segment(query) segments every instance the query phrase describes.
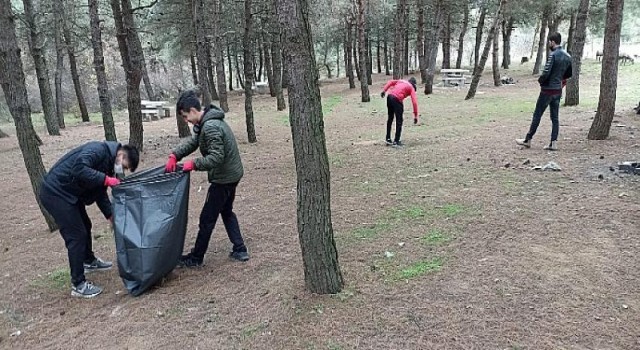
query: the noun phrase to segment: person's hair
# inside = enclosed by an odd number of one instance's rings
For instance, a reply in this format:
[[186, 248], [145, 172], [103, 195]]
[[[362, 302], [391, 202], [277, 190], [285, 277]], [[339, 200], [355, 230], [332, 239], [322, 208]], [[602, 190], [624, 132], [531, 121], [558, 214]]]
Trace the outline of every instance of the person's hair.
[[408, 81], [410, 82], [414, 89], [414, 91], [417, 91], [417, 82], [415, 78], [416, 77], [411, 77]]
[[554, 33], [549, 34], [548, 39], [549, 41], [553, 41], [556, 45], [560, 45], [561, 43], [561, 34], [557, 32], [552, 32]]
[[201, 104], [197, 94], [194, 90], [190, 89], [182, 92], [179, 97], [176, 106], [176, 114], [183, 112], [189, 112], [191, 108], [195, 108], [197, 111], [201, 111]]
[[138, 149], [134, 146], [127, 144], [125, 145], [121, 145], [119, 149], [117, 150], [121, 150], [125, 152], [127, 156], [130, 171], [133, 172], [137, 169], [139, 162], [139, 153]]

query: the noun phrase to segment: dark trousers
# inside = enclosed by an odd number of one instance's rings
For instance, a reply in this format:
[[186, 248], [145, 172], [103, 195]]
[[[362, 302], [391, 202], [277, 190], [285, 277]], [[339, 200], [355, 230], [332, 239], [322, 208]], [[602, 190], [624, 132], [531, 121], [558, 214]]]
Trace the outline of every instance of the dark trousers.
[[543, 114], [548, 106], [550, 107], [550, 113], [552, 124], [552, 128], [551, 141], [557, 141], [559, 130], [559, 108], [561, 97], [561, 95], [551, 95], [541, 92], [538, 98], [529, 131], [526, 136], [526, 140], [531, 140], [535, 134], [540, 123]]
[[91, 234], [92, 224], [87, 214], [85, 205], [80, 201], [75, 204], [70, 204], [65, 201], [54, 193], [48, 190], [46, 186], [41, 186], [40, 198], [43, 205], [49, 214], [53, 217], [59, 228], [61, 236], [64, 240], [67, 249], [72, 283], [75, 286], [85, 281], [84, 268], [83, 264], [92, 262], [95, 258], [92, 248], [92, 241]]
[[233, 184], [211, 184], [209, 188], [206, 200], [200, 216], [199, 229], [194, 247], [191, 252], [192, 256], [198, 259], [203, 259], [208, 247], [213, 230], [219, 216], [221, 216], [230, 241], [233, 245], [233, 252], [247, 252], [240, 230], [237, 218], [233, 210], [233, 205], [235, 198], [236, 190], [238, 183]]
[[386, 133], [386, 140], [391, 139], [391, 130], [395, 115], [396, 125], [396, 129], [394, 141], [399, 143], [401, 136], [403, 120], [403, 113], [404, 107], [402, 101], [399, 101], [396, 97], [392, 95], [388, 95], [387, 99], [388, 117]]

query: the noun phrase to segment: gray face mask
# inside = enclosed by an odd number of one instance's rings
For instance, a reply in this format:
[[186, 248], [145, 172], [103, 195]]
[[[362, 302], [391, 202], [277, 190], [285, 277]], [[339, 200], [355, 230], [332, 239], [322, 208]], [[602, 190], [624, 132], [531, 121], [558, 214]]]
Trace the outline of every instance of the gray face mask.
[[124, 170], [122, 164], [119, 164], [115, 163], [114, 166], [114, 172], [116, 176], [116, 178], [120, 179], [124, 178]]

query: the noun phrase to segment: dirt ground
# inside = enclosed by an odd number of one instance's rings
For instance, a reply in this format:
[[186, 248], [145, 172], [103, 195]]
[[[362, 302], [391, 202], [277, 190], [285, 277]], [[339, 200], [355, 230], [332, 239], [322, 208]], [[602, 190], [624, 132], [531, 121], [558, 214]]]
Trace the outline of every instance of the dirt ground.
[[[217, 227], [202, 269], [174, 271], [162, 285], [137, 298], [127, 295], [116, 269], [88, 276], [106, 291], [94, 300], [70, 298], [66, 252], [59, 233], [49, 233], [36, 206], [15, 137], [0, 140], [0, 182], [2, 225], [0, 232], [0, 349], [56, 349], [77, 348], [122, 349], [554, 349], [640, 349], [640, 177], [616, 172], [618, 161], [640, 160], [639, 119], [630, 108], [638, 101], [640, 67], [621, 67], [618, 111], [609, 141], [585, 140], [597, 103], [599, 66], [590, 60], [584, 68], [582, 106], [560, 109], [561, 131], [558, 153], [542, 150], [551, 130], [547, 113], [530, 149], [521, 149], [512, 141], [526, 133], [539, 88], [527, 64], [508, 71], [518, 84], [496, 88], [484, 84], [474, 101], [463, 101], [466, 90], [436, 88], [434, 96], [419, 95], [421, 124], [414, 126], [408, 116], [403, 138], [407, 146], [401, 149], [382, 146], [387, 109], [378, 95], [386, 76], [374, 76], [371, 104], [359, 103], [359, 90], [349, 90], [343, 79], [322, 84], [328, 152], [331, 164], [333, 225], [346, 287], [338, 296], [314, 296], [305, 291], [295, 212], [295, 167], [286, 112], [275, 112], [275, 101], [262, 95], [254, 100], [258, 144], [246, 143], [242, 96], [233, 96], [228, 120], [239, 139], [246, 175], [238, 189], [236, 209], [252, 259], [245, 264], [228, 260], [230, 245], [221, 222]], [[174, 118], [144, 123], [146, 141], [140, 169], [161, 165], [178, 140]], [[69, 127], [58, 137], [43, 136], [42, 157], [47, 168], [75, 144], [104, 137], [99, 123]], [[186, 252], [192, 246], [197, 229], [197, 220], [207, 188], [206, 173], [192, 175]], [[115, 260], [115, 244], [108, 225], [95, 206], [90, 208], [94, 229], [94, 251], [104, 259]], [[553, 160], [563, 169], [559, 172], [532, 170]], [[120, 140], [126, 140], [128, 125], [121, 115], [117, 125]], [[492, 81], [488, 71], [483, 82]]]

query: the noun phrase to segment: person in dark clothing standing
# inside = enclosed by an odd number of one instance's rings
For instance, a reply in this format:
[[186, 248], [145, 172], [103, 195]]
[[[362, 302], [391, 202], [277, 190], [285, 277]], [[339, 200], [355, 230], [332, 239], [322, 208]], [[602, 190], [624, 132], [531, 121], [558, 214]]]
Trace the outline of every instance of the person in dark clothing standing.
[[557, 150], [557, 139], [559, 131], [559, 107], [562, 94], [562, 90], [566, 84], [566, 80], [572, 77], [572, 60], [570, 55], [560, 46], [561, 42], [561, 35], [556, 32], [550, 34], [548, 38], [548, 48], [553, 51], [549, 55], [542, 74], [538, 79], [541, 89], [536, 105], [529, 131], [524, 139], [517, 139], [516, 143], [527, 148], [531, 148], [531, 140], [535, 134], [539, 125], [542, 116], [549, 105], [550, 113], [552, 124], [552, 130], [550, 143], [543, 149], [553, 151]]
[[[404, 110], [403, 101], [405, 98], [410, 96], [412, 101], [414, 116], [414, 124], [417, 124], [418, 120], [418, 108], [416, 94], [417, 86], [416, 78], [412, 77], [408, 81], [402, 80], [390, 80], [384, 87], [380, 97], [384, 98], [387, 90], [392, 89], [387, 98], [388, 118], [385, 138], [387, 145], [402, 146], [401, 136], [403, 121], [403, 114]], [[391, 129], [395, 116], [396, 130], [394, 140], [391, 140]]]
[[90, 142], [74, 149], [60, 159], [45, 176], [40, 191], [40, 197], [42, 204], [58, 225], [67, 249], [72, 283], [71, 296], [90, 298], [99, 295], [104, 289], [85, 280], [85, 272], [104, 270], [112, 268], [112, 263], [96, 257], [92, 250], [91, 223], [86, 211], [86, 206], [96, 202], [106, 219], [113, 222], [111, 205], [106, 188], [116, 186], [121, 182], [118, 178], [124, 176], [124, 170], [136, 171], [139, 160], [139, 153], [135, 147], [114, 142], [105, 142]]
[[182, 171], [207, 171], [210, 184], [205, 203], [200, 216], [199, 229], [194, 247], [189, 254], [181, 256], [180, 265], [187, 267], [198, 267], [202, 265], [218, 216], [221, 216], [230, 241], [234, 245], [229, 257], [241, 261], [249, 261], [249, 255], [239, 228], [238, 221], [233, 209], [237, 186], [243, 175], [243, 167], [235, 137], [230, 127], [224, 120], [224, 112], [212, 104], [203, 110], [195, 90], [187, 90], [180, 95], [175, 111], [188, 122], [192, 124], [194, 133], [191, 139], [175, 148], [170, 155], [164, 171], [170, 172], [177, 171], [177, 162], [199, 149], [203, 157], [185, 161], [182, 167]]

